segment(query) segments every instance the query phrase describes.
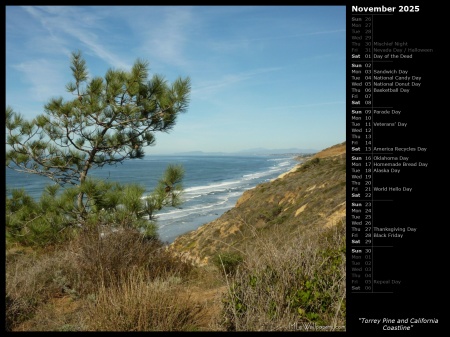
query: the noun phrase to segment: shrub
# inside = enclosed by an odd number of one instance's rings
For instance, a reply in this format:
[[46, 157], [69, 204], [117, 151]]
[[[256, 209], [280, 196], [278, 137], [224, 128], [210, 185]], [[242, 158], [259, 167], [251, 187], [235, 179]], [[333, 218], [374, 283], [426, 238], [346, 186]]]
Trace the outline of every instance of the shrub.
[[70, 255], [66, 252], [60, 251], [50, 252], [45, 254], [33, 252], [29, 253], [23, 253], [19, 252], [7, 254], [6, 263], [6, 328], [11, 330], [16, 326], [33, 317], [39, 306], [47, 301], [51, 298], [61, 296], [68, 293], [71, 287], [66, 275], [73, 273], [71, 259]]
[[221, 253], [216, 253], [213, 258], [212, 260], [214, 264], [219, 270], [224, 272], [226, 275], [230, 275], [234, 273], [243, 260], [243, 258], [239, 253], [235, 252], [225, 252]]
[[256, 238], [255, 249], [246, 252], [245, 258], [231, 278], [227, 293], [224, 298], [223, 325], [226, 330], [235, 331], [288, 330], [296, 329], [296, 323], [313, 323], [312, 327], [322, 325], [326, 325], [337, 329], [345, 324], [345, 224], [341, 223], [330, 229], [318, 229], [300, 232], [287, 244], [283, 244], [282, 234], [279, 239], [273, 235], [270, 239]]
[[125, 282], [129, 271], [135, 269], [146, 270], [149, 280], [175, 274], [182, 276], [188, 275], [193, 266], [172, 255], [165, 248], [164, 244], [158, 239], [147, 239], [136, 229], [125, 228], [107, 233], [102, 233], [100, 228], [92, 228], [82, 232], [72, 246], [73, 255], [77, 257], [75, 262], [79, 272], [78, 281], [80, 289], [84, 294], [92, 292], [100, 286], [105, 286], [124, 278]]

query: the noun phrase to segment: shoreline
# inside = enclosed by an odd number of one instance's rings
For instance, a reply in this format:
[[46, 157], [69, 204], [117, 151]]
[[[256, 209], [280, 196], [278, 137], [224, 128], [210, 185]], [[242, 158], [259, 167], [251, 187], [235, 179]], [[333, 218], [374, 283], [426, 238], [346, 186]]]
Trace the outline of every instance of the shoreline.
[[294, 159], [298, 160], [300, 162], [288, 171], [281, 174], [277, 177], [269, 181], [271, 182], [275, 181], [275, 180], [283, 178], [285, 176], [290, 173], [297, 171], [304, 163], [306, 161], [312, 157], [314, 155], [309, 155], [305, 157], [295, 157]]
[[[280, 174], [276, 177], [266, 181], [261, 182], [250, 188], [243, 191], [240, 195], [233, 197], [234, 201], [233, 205], [230, 208], [222, 209], [214, 214], [205, 215], [202, 219], [209, 218], [207, 222], [197, 219], [196, 221], [192, 221], [196, 224], [191, 224], [191, 229], [179, 234], [175, 235], [167, 235], [167, 231], [163, 230], [162, 231], [158, 231], [161, 236], [162, 240], [171, 244], [179, 237], [196, 230], [201, 227], [206, 225], [218, 219], [225, 213], [234, 208], [238, 206], [239, 202], [244, 196], [248, 191], [251, 191], [261, 184], [273, 182], [275, 180], [283, 177], [288, 174], [297, 170], [304, 162], [309, 156], [306, 158], [299, 157], [295, 156], [290, 158], [300, 161], [288, 170]], [[162, 237], [166, 234], [165, 238]]]
[[294, 167], [288, 171], [279, 175], [279, 176], [269, 181], [272, 182], [278, 179], [281, 179], [288, 174], [294, 172], [298, 170], [303, 163], [299, 163], [301, 164], [298, 164]]

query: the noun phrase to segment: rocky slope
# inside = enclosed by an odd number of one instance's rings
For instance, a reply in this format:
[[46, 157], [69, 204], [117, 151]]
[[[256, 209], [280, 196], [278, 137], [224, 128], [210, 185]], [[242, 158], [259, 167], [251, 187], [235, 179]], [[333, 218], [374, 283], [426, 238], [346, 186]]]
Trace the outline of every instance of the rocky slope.
[[236, 251], [252, 248], [253, 239], [257, 236], [269, 236], [282, 234], [286, 241], [295, 233], [319, 226], [329, 227], [346, 220], [346, 146], [345, 142], [326, 149], [308, 158], [304, 158], [304, 162], [290, 171], [283, 174], [273, 181], [261, 184], [243, 194], [234, 207], [215, 220], [177, 238], [169, 247], [174, 252], [195, 264], [200, 265], [208, 264], [217, 253]]

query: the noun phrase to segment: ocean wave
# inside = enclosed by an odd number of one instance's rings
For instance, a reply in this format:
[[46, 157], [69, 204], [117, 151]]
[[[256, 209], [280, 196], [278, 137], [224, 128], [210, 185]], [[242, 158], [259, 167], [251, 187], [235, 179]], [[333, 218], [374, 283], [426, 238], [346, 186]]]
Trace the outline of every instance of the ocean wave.
[[202, 191], [206, 191], [217, 190], [222, 187], [233, 185], [237, 185], [241, 183], [241, 181], [239, 180], [232, 180], [234, 181], [229, 181], [216, 184], [211, 184], [198, 186], [194, 186], [186, 188], [184, 191], [188, 193]]
[[171, 210], [163, 213], [158, 213], [155, 217], [157, 221], [162, 220], [169, 220], [167, 219], [173, 220], [183, 218], [188, 218], [194, 215], [204, 213], [209, 210], [213, 210], [217, 211], [221, 206], [227, 206], [223, 208], [228, 207], [227, 203], [229, 199], [223, 200], [213, 203], [206, 205], [202, 204], [184, 208]]
[[282, 161], [284, 162], [280, 162], [277, 166], [278, 167], [282, 167], [287, 166], [291, 164], [291, 162], [287, 161]]

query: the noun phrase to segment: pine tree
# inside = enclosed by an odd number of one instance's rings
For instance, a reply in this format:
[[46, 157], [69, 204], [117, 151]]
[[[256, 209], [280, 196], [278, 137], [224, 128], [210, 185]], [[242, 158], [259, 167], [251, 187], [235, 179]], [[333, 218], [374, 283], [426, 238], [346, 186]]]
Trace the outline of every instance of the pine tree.
[[[109, 69], [103, 77], [95, 77], [89, 79], [86, 63], [80, 51], [71, 54], [71, 67], [74, 81], [66, 85], [66, 90], [75, 97], [70, 100], [65, 100], [61, 97], [50, 99], [44, 108], [44, 113], [29, 121], [10, 107], [6, 107], [6, 166], [15, 170], [45, 176], [62, 186], [66, 184], [80, 186], [84, 184], [91, 169], [120, 163], [125, 160], [144, 157], [144, 147], [155, 145], [155, 132], [168, 132], [174, 127], [178, 115], [187, 111], [190, 91], [190, 78], [178, 78], [171, 85], [161, 76], [156, 74], [148, 80], [148, 62], [137, 59], [129, 72], [122, 70]], [[171, 189], [183, 174], [183, 171], [173, 172], [181, 168], [173, 167], [166, 185]], [[79, 211], [83, 213], [86, 208], [85, 192], [80, 188], [77, 204]], [[152, 207], [161, 208], [169, 190], [161, 201], [156, 200]], [[178, 204], [177, 193], [172, 193], [173, 204]]]

